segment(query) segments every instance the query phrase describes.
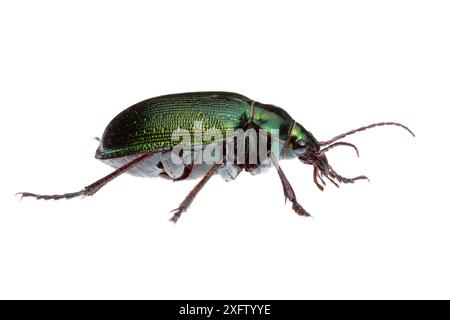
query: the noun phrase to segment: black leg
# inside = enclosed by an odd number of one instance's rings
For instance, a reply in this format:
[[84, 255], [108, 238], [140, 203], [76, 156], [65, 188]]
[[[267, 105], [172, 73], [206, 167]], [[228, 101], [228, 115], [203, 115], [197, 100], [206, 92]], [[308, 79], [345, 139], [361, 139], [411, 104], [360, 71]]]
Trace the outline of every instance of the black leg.
[[301, 216], [309, 217], [310, 215], [297, 201], [295, 193], [293, 189], [286, 176], [282, 170], [276, 158], [273, 154], [271, 154], [271, 158], [272, 162], [276, 168], [281, 181], [283, 187], [284, 193], [286, 199], [292, 202], [293, 205], [292, 208], [295, 212]]
[[103, 178], [95, 182], [81, 190], [76, 192], [54, 195], [42, 195], [26, 192], [21, 192], [17, 194], [23, 197], [33, 197], [37, 199], [50, 200], [70, 199], [81, 196], [92, 196], [104, 186], [116, 178], [130, 169], [136, 166], [143, 161], [158, 152], [164, 151], [162, 149], [158, 149], [145, 154], [144, 154], [129, 162]]
[[200, 191], [206, 184], [209, 180], [218, 170], [221, 166], [221, 164], [214, 164], [214, 165], [205, 175], [201, 180], [188, 195], [178, 208], [172, 211], [173, 215], [170, 221], [176, 223], [184, 211], [185, 213], [193, 201], [194, 199]]

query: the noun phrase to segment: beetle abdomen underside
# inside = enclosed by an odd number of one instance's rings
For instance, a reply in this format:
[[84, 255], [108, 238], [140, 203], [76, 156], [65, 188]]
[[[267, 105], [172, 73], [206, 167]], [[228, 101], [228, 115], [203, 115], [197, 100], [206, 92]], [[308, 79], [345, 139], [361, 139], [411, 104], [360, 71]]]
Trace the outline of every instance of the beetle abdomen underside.
[[223, 92], [201, 92], [197, 93], [176, 94], [158, 97], [149, 99], [136, 104], [122, 112], [113, 119], [106, 128], [96, 155], [100, 159], [108, 159], [144, 153], [160, 148], [173, 147], [181, 142], [172, 138], [173, 133], [178, 129], [187, 130], [193, 135], [195, 130], [194, 125], [199, 122], [203, 123], [201, 130], [207, 130], [213, 128], [219, 130], [225, 135], [227, 130], [234, 130], [241, 127], [250, 117], [249, 107], [251, 100], [239, 94]]
[[[161, 177], [173, 180], [197, 179], [203, 176], [213, 167], [214, 163], [206, 163], [196, 164], [192, 161], [188, 163], [176, 163], [172, 160], [170, 151], [158, 153], [141, 162], [136, 166], [128, 170], [127, 173], [139, 177]], [[241, 171], [242, 169], [238, 166], [232, 163], [228, 164], [226, 163], [218, 170], [218, 174], [226, 181], [234, 180]], [[116, 169], [122, 167], [139, 156], [137, 154], [132, 156], [128, 156], [109, 159], [102, 159], [103, 162]]]

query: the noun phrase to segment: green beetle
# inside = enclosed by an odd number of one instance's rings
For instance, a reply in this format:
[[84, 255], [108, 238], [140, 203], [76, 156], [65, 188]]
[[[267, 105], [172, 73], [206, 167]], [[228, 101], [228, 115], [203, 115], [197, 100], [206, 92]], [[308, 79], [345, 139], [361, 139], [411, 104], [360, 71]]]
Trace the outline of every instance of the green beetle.
[[[296, 158], [307, 164], [312, 165], [314, 182], [321, 191], [324, 187], [326, 178], [336, 186], [340, 183], [352, 183], [365, 177], [345, 178], [336, 173], [328, 163], [325, 153], [336, 146], [349, 146], [358, 151], [354, 144], [338, 141], [348, 135], [373, 127], [385, 125], [399, 126], [407, 130], [414, 136], [412, 131], [400, 123], [389, 122], [377, 123], [347, 132], [327, 141], [319, 142], [314, 136], [282, 109], [273, 105], [259, 103], [237, 93], [225, 92], [194, 92], [160, 96], [139, 102], [117, 115], [105, 129], [95, 156], [117, 170], [77, 192], [55, 195], [42, 195], [26, 192], [18, 193], [23, 197], [31, 197], [48, 200], [68, 199], [80, 196], [91, 196], [108, 183], [121, 174], [127, 172], [136, 176], [161, 177], [177, 180], [202, 178], [199, 182], [175, 211], [170, 221], [176, 222], [182, 213], [186, 211], [197, 194], [213, 175], [220, 174], [226, 181], [233, 180], [243, 171], [257, 174], [272, 166], [276, 168], [282, 184], [285, 197], [292, 202], [294, 211], [303, 217], [310, 214], [298, 203], [296, 196], [286, 176], [280, 166], [278, 160]], [[195, 138], [184, 142], [182, 152], [176, 155], [187, 161], [175, 162], [174, 151], [181, 142], [173, 137], [179, 129], [192, 136], [200, 134], [200, 140]], [[227, 156], [231, 153], [237, 154], [236, 135], [229, 132], [239, 132], [244, 134], [244, 146], [238, 150], [244, 150], [243, 162]], [[196, 157], [210, 145], [215, 147], [215, 161], [196, 161]], [[224, 138], [212, 140], [202, 135], [212, 128]], [[250, 143], [257, 144], [258, 155], [250, 161], [252, 150]], [[260, 134], [256, 139], [246, 139], [250, 130]], [[278, 147], [278, 155], [272, 150], [276, 143]], [[192, 153], [186, 152], [186, 148], [195, 149]], [[263, 151], [261, 146], [267, 146]]]

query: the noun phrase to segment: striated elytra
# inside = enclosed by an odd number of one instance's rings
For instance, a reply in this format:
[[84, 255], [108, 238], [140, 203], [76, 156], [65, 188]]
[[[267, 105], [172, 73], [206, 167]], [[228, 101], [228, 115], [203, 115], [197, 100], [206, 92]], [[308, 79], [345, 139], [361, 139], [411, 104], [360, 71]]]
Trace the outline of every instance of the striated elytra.
[[202, 179], [174, 212], [171, 221], [176, 222], [187, 209], [197, 194], [213, 175], [220, 174], [226, 181], [233, 180], [243, 171], [258, 174], [274, 166], [278, 172], [286, 199], [292, 202], [293, 210], [301, 216], [309, 216], [308, 212], [298, 203], [295, 193], [279, 164], [279, 160], [297, 158], [302, 162], [313, 166], [313, 178], [316, 185], [320, 190], [324, 190], [325, 178], [337, 187], [339, 183], [352, 183], [365, 177], [346, 178], [338, 174], [328, 163], [325, 153], [337, 146], [348, 146], [358, 150], [353, 144], [339, 140], [354, 133], [378, 126], [391, 125], [402, 127], [414, 135], [412, 131], [400, 123], [390, 122], [376, 123], [346, 132], [326, 141], [318, 142], [314, 136], [282, 109], [273, 105], [260, 103], [237, 93], [225, 92], [194, 92], [160, 96], [139, 102], [120, 113], [109, 123], [104, 132], [95, 156], [102, 161], [115, 168], [114, 172], [77, 192], [52, 195], [43, 195], [26, 192], [18, 193], [23, 197], [31, 197], [48, 200], [68, 199], [80, 196], [90, 196], [121, 174], [126, 172], [136, 176], [153, 177], [163, 177], [173, 180]]

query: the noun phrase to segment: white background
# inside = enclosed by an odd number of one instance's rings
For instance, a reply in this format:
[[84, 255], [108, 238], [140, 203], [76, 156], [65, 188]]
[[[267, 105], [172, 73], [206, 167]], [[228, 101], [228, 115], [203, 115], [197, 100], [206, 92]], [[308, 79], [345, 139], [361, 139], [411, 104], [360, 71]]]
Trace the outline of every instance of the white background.
[[[76, 1], [11, 1], [0, 4], [0, 108], [1, 112], [0, 247], [0, 298], [270, 298], [450, 298], [450, 213], [448, 209], [448, 115], [450, 103], [450, 9], [447, 1], [228, 1], [220, 3], [211, 1]], [[285, 109], [321, 141], [352, 128], [378, 121], [402, 121], [415, 131], [417, 138], [396, 127], [379, 128], [347, 138], [360, 147], [360, 160], [350, 149], [342, 148], [329, 153], [329, 159], [334, 168], [347, 177], [366, 173], [372, 181], [318, 191], [312, 180], [312, 168], [295, 161], [281, 162], [304, 207], [314, 215], [314, 219], [299, 218], [284, 202], [281, 186], [275, 171], [256, 177], [244, 174], [229, 184], [215, 176], [176, 226], [169, 222], [169, 211], [177, 207], [196, 181], [174, 183], [164, 180], [121, 176], [90, 199], [50, 202], [14, 197], [16, 191], [55, 193], [75, 191], [112, 171], [93, 157], [98, 142], [91, 138], [101, 135], [105, 126], [121, 110], [141, 100], [162, 94], [206, 90], [236, 91], [262, 102], [275, 104]]]

